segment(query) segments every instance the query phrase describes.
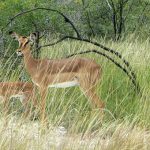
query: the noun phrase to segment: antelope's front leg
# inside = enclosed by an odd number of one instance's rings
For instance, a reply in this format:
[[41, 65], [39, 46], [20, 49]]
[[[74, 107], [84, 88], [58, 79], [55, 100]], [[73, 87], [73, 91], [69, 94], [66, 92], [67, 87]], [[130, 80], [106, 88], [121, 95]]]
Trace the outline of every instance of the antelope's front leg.
[[38, 101], [36, 92], [37, 88], [36, 90], [35, 86], [31, 94], [31, 111], [33, 107], [34, 109], [33, 114], [32, 119], [33, 117], [33, 121], [36, 117], [38, 109], [39, 111], [38, 105]]
[[31, 95], [33, 96], [31, 96], [32, 98], [32, 105], [33, 105], [35, 109], [39, 109], [36, 107], [38, 107], [37, 94], [36, 93], [37, 89], [38, 88], [34, 87]]
[[25, 94], [24, 92], [23, 99], [21, 101], [24, 108], [23, 118], [27, 118], [28, 117], [30, 112], [29, 105], [29, 99], [31, 98], [30, 95], [31, 97], [30, 92], [26, 92]]

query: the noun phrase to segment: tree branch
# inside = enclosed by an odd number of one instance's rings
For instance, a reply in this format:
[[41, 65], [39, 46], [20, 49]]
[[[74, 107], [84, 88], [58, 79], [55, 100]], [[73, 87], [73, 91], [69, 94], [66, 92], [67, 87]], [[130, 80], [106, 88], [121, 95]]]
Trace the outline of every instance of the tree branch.
[[[78, 38], [81, 38], [81, 36], [73, 23], [68, 17], [61, 12], [57, 10], [49, 8], [37, 7], [38, 8], [34, 8], [26, 11], [21, 12], [17, 14], [13, 17], [12, 17], [8, 23], [6, 24], [5, 28], [10, 24], [12, 24], [10, 23], [18, 17], [31, 12], [39, 10], [43, 10], [55, 12], [62, 16], [64, 18], [65, 22], [69, 23], [72, 27], [76, 33]], [[2, 32], [4, 28], [2, 28], [1, 30]]]
[[125, 72], [125, 73], [129, 78], [133, 84], [135, 88], [135, 89], [141, 96], [141, 90], [139, 84], [126, 69], [127, 68], [122, 67], [119, 63], [109, 56], [107, 55], [106, 54], [94, 49], [95, 50], [89, 50], [83, 51], [68, 55], [66, 58], [68, 58], [76, 55], [90, 53], [95, 53], [103, 56], [112, 62], [118, 67]]
[[40, 32], [39, 32], [37, 24], [33, 21], [32, 22], [33, 26], [34, 25], [36, 36], [34, 47], [35, 47], [34, 54], [36, 58], [39, 58], [40, 50], [41, 49], [36, 50], [39, 46]]
[[137, 82], [136, 76], [133, 70], [132, 69], [132, 68], [128, 61], [125, 60], [120, 53], [114, 50], [104, 46], [96, 42], [86, 39], [82, 38], [82, 39], [75, 37], [70, 36], [66, 36], [53, 43], [48, 44], [38, 47], [40, 48], [45, 47], [52, 46], [61, 42], [65, 40], [66, 39], [71, 39], [75, 40], [82, 41], [89, 43], [90, 43], [103, 49], [104, 50], [113, 54], [123, 61], [124, 65], [129, 69], [129, 73], [130, 73], [134, 81]]
[[110, 10], [111, 18], [112, 16], [112, 21], [114, 32], [114, 40], [116, 40], [117, 36], [117, 27], [118, 29], [117, 24], [117, 12], [113, 1], [111, 0], [111, 5], [110, 2], [107, 0], [106, 1], [108, 6]]

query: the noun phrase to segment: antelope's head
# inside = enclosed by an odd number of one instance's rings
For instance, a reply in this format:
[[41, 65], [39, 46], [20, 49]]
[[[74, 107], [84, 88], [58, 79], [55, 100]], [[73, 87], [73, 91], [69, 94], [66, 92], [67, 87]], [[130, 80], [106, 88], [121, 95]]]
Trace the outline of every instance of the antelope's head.
[[36, 33], [31, 33], [30, 36], [26, 37], [27, 36], [22, 36], [14, 32], [10, 31], [9, 33], [12, 37], [14, 39], [18, 41], [19, 42], [19, 46], [17, 50], [17, 55], [20, 56], [26, 52], [26, 51], [30, 50], [31, 45], [34, 43], [36, 37]]

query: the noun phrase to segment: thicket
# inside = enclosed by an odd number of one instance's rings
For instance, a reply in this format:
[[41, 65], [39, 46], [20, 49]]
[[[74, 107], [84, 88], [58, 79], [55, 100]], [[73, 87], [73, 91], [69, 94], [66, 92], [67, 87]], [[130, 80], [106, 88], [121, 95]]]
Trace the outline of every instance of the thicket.
[[[43, 7], [50, 8], [58, 10], [66, 15], [75, 25], [82, 35], [90, 38], [96, 36], [100, 37], [111, 38], [114, 40], [119, 40], [122, 36], [127, 35], [134, 32], [137, 36], [148, 37], [150, 30], [150, 1], [148, 0], [30, 0], [26, 1], [20, 0], [0, 0], [0, 28], [5, 27], [12, 17], [18, 13], [35, 8], [39, 7]], [[74, 32], [61, 16], [54, 12], [50, 12], [43, 10], [38, 10], [19, 17], [12, 21], [6, 29], [12, 29], [21, 33], [22, 34], [26, 34], [34, 31], [42, 33], [44, 32], [47, 35], [53, 35], [57, 34], [61, 35], [65, 34], [73, 35]]]

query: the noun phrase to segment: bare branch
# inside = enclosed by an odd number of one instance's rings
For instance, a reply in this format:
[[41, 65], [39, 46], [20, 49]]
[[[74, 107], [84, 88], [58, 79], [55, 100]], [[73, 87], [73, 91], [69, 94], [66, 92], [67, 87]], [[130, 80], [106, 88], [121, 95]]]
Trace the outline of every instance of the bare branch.
[[136, 84], [137, 81], [136, 76], [133, 70], [132, 69], [132, 68], [128, 61], [125, 60], [120, 53], [114, 50], [104, 46], [96, 42], [86, 39], [82, 38], [82, 39], [75, 37], [70, 36], [66, 36], [53, 43], [48, 44], [38, 47], [40, 48], [45, 47], [52, 46], [61, 42], [65, 40], [66, 39], [71, 39], [75, 40], [82, 41], [89, 43], [90, 43], [103, 49], [104, 50], [113, 54], [123, 61], [124, 65], [129, 69], [128, 74], [131, 74], [132, 78]]
[[107, 55], [106, 54], [94, 49], [95, 50], [89, 50], [83, 51], [69, 55], [65, 58], [68, 58], [76, 55], [90, 53], [95, 53], [103, 56], [112, 62], [118, 67], [126, 73], [124, 74], [128, 74], [127, 75], [133, 84], [135, 88], [136, 92], [138, 92], [141, 96], [141, 90], [139, 85], [129, 72], [127, 71], [125, 67], [122, 67], [119, 63], [109, 56]]
[[[43, 10], [55, 12], [62, 16], [64, 18], [65, 22], [69, 23], [72, 27], [76, 33], [78, 38], [82, 38], [81, 37], [78, 31], [72, 21], [65, 15], [61, 12], [57, 10], [49, 8], [37, 7], [38, 8], [34, 8], [26, 11], [21, 12], [17, 14], [13, 17], [12, 17], [8, 23], [6, 24], [5, 28], [10, 24], [12, 24], [10, 23], [18, 17], [31, 12], [39, 10]], [[0, 30], [2, 31], [5, 29], [3, 28]]]

